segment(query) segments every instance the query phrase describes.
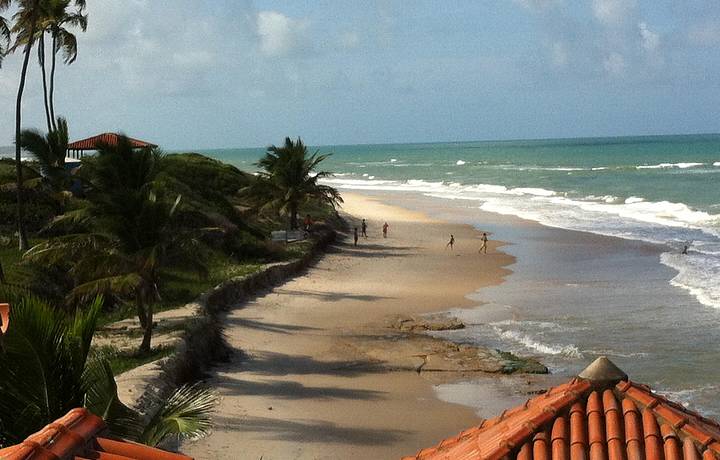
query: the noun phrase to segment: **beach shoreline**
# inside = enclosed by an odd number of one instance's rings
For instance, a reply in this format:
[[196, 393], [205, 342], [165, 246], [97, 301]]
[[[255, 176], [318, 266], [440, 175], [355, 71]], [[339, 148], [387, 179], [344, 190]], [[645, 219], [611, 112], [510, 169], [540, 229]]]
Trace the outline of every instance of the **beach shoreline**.
[[[344, 192], [344, 212], [368, 220], [370, 237], [353, 246], [351, 237], [340, 243], [305, 274], [280, 286], [228, 314], [226, 331], [230, 345], [239, 351], [231, 363], [221, 366], [209, 381], [222, 397], [212, 436], [183, 446], [183, 451], [198, 458], [236, 458], [240, 447], [245, 458], [396, 458], [407, 455], [480, 422], [479, 412], [463, 404], [461, 389], [454, 393], [458, 402], [441, 401], [435, 389], [439, 383], [456, 383], [488, 376], [481, 369], [502, 373], [502, 368], [466, 366], [464, 347], [423, 334], [407, 334], [391, 327], [398, 318], [418, 318], [428, 314], [480, 305], [467, 296], [483, 287], [502, 283], [515, 259], [497, 249], [504, 243], [492, 240], [487, 255], [478, 253], [480, 232], [469, 225], [448, 223], [362, 195]], [[486, 394], [475, 384], [472, 397], [488, 400], [488, 411], [511, 406], [547, 381], [543, 377], [527, 374], [517, 379], [525, 386], [519, 396], [488, 385]], [[497, 365], [499, 353], [487, 349], [488, 356], [483, 365]], [[384, 221], [390, 222], [389, 237], [383, 239], [380, 229]], [[455, 237], [457, 246], [452, 251], [445, 246], [451, 232]]]

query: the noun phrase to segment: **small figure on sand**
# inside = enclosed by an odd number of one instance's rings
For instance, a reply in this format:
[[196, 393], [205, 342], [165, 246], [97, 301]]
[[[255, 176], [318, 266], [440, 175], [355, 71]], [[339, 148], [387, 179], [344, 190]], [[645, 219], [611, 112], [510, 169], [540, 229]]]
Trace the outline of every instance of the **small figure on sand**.
[[682, 254], [685, 255], [689, 254], [688, 253], [689, 246], [686, 244], [685, 244], [682, 250]]
[[479, 253], [483, 253], [486, 254], [487, 252], [487, 244], [488, 242], [487, 233], [483, 233], [482, 237], [481, 238], [482, 243], [480, 248], [479, 249]]
[[455, 240], [453, 234], [450, 235], [450, 239], [449, 241], [446, 245], [446, 249], [449, 247], [452, 251], [454, 244]]
[[367, 224], [365, 219], [362, 219], [361, 228], [361, 232], [362, 236], [367, 238], [368, 237], [367, 232]]
[[384, 239], [385, 238], [387, 238], [387, 234], [389, 226], [387, 222], [386, 221], [383, 225], [382, 230]]
[[306, 232], [310, 232], [313, 222], [312, 218], [310, 214], [307, 214], [304, 220], [304, 229]]
[[356, 226], [354, 229], [354, 246], [357, 246], [358, 240], [358, 229]]

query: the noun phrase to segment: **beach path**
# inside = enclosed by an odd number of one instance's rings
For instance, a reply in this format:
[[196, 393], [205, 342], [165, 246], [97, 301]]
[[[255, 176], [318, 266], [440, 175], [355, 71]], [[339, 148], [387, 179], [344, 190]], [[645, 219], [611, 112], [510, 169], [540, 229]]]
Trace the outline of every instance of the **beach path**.
[[[397, 342], [397, 334], [384, 337], [382, 325], [390, 315], [411, 315], [474, 305], [464, 296], [483, 286], [500, 282], [513, 258], [497, 251], [494, 242], [487, 256], [478, 255], [479, 235], [472, 227], [433, 221], [420, 214], [385, 205], [362, 195], [345, 194], [345, 212], [369, 220], [369, 237], [353, 248], [352, 238], [337, 243], [317, 264], [302, 275], [229, 312], [226, 322], [227, 341], [237, 350], [231, 362], [219, 365], [209, 382], [222, 397], [212, 435], [198, 441], [185, 443], [181, 450], [199, 459], [243, 459], [344, 458], [371, 459], [398, 458], [416, 451], [480, 422], [471, 409], [436, 399], [430, 382], [415, 370], [424, 359]], [[457, 238], [454, 252], [444, 248], [451, 232]], [[381, 227], [385, 220], [390, 226], [388, 239], [382, 238]]]

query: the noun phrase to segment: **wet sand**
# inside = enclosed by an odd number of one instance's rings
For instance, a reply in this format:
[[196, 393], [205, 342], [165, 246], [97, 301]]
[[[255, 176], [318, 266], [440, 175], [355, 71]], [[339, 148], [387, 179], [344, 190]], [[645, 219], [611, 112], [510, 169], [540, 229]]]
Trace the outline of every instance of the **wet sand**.
[[[369, 220], [369, 237], [353, 248], [351, 237], [339, 243], [308, 272], [229, 312], [226, 324], [229, 343], [238, 351], [230, 364], [223, 364], [209, 381], [222, 397], [211, 437], [183, 445], [182, 450], [198, 459], [397, 458], [427, 447], [481, 421], [472, 408], [438, 400], [433, 389], [436, 382], [453, 378], [447, 373], [418, 372], [430, 343], [409, 341], [387, 329], [388, 318], [477, 306], [465, 296], [482, 287], [501, 283], [514, 259], [498, 250], [499, 243], [491, 241], [487, 255], [478, 255], [479, 233], [470, 226], [433, 220], [426, 215], [387, 205], [366, 196], [345, 193], [344, 212]], [[509, 407], [515, 400], [502, 404], [499, 393], [492, 391], [486, 395], [499, 407]], [[451, 232], [458, 242], [454, 251], [444, 248]], [[390, 226], [388, 239], [382, 238], [381, 227], [386, 219]]]

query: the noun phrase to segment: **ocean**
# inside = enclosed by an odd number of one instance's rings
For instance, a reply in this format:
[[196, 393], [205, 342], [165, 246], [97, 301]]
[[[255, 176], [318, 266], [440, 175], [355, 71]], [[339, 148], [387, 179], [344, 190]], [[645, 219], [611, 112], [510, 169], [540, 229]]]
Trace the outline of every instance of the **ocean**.
[[[326, 182], [341, 189], [390, 194], [403, 205], [425, 210], [437, 217], [470, 224], [510, 244], [502, 250], [518, 257], [506, 282], [472, 294], [483, 305], [477, 309], [452, 311], [469, 326], [463, 330], [439, 334], [460, 342], [472, 342], [539, 358], [556, 375], [574, 375], [597, 356], [608, 355], [636, 381], [646, 383], [706, 414], [720, 417], [719, 383], [720, 333], [720, 135], [695, 135], [410, 144], [327, 146], [316, 148], [322, 153], [333, 153], [323, 166], [336, 175]], [[200, 152], [252, 172], [264, 149], [225, 149]], [[513, 218], [533, 221], [540, 225], [513, 224]]]

